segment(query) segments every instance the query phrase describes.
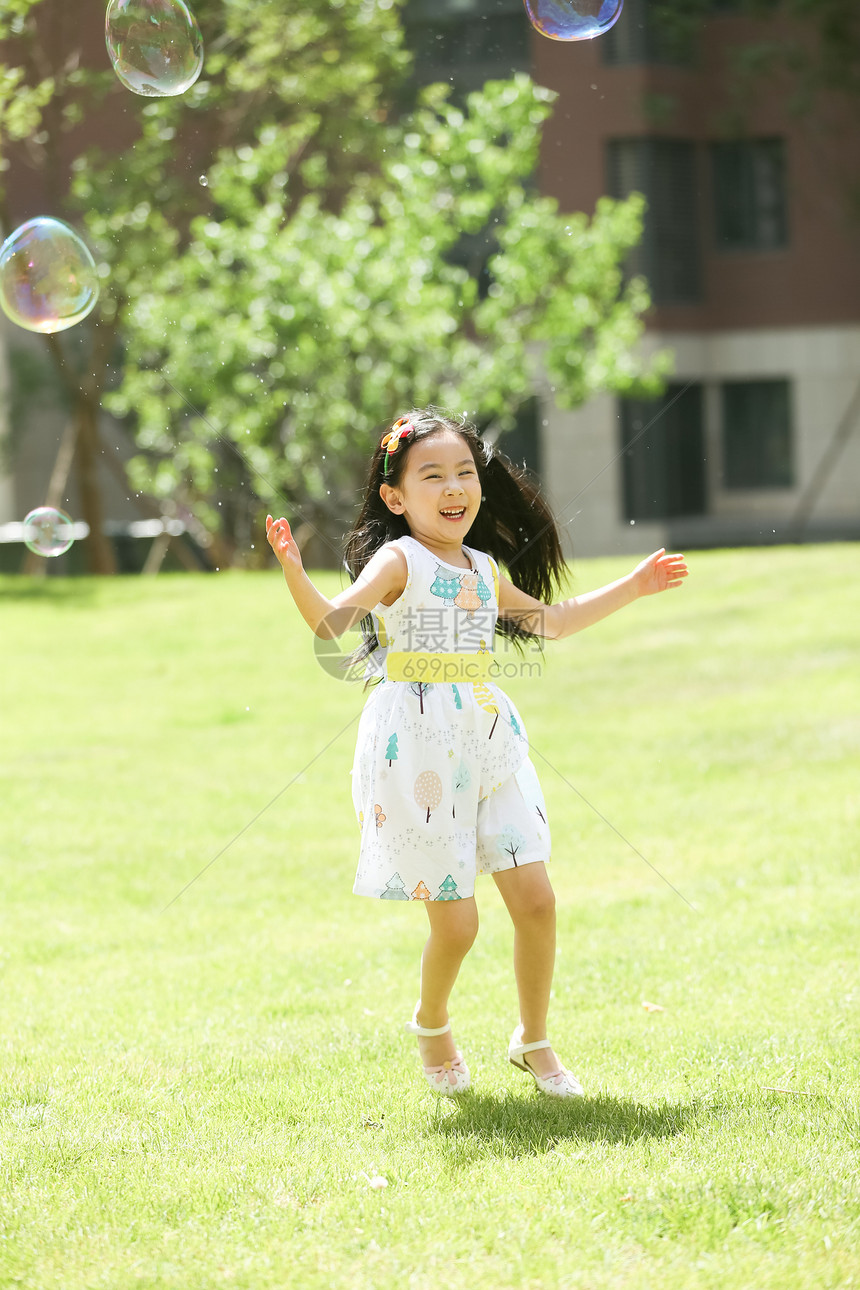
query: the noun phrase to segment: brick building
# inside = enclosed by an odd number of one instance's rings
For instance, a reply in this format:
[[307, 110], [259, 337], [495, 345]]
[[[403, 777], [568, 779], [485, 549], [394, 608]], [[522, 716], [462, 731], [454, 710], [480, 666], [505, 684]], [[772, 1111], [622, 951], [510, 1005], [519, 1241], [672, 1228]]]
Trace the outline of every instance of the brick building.
[[616, 26], [597, 40], [578, 43], [553, 42], [531, 31], [520, 0], [411, 0], [406, 10], [423, 80], [450, 78], [467, 89], [488, 77], [523, 68], [559, 95], [545, 134], [539, 183], [566, 210], [592, 212], [599, 196], [642, 191], [648, 200], [645, 235], [630, 268], [648, 276], [654, 307], [648, 319], [647, 346], [674, 350], [676, 373], [664, 397], [649, 405], [604, 396], [569, 414], [555, 407], [549, 387], [539, 390], [536, 423], [517, 445], [540, 471], [555, 504], [572, 522], [566, 531], [579, 555], [667, 546], [711, 546], [860, 535], [860, 216], [851, 207], [849, 186], [860, 143], [860, 102], [820, 96], [802, 117], [792, 110], [794, 85], [778, 67], [756, 83], [738, 81], [737, 54], [764, 37], [779, 45], [798, 33], [789, 27], [742, 17], [730, 0], [716, 0], [696, 30], [680, 38], [658, 28], [647, 0], [628, 0]]

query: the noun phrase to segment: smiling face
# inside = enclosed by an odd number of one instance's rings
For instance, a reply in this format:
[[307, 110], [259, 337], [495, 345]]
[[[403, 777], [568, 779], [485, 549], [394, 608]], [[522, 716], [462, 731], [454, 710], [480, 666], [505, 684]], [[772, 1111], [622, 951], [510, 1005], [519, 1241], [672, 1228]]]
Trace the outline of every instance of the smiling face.
[[471, 527], [480, 507], [482, 490], [477, 468], [467, 441], [453, 431], [441, 430], [418, 440], [410, 446], [404, 472], [397, 487], [383, 484], [380, 489], [382, 500], [393, 513], [405, 515], [412, 536], [437, 554], [444, 557], [461, 550], [463, 540]]

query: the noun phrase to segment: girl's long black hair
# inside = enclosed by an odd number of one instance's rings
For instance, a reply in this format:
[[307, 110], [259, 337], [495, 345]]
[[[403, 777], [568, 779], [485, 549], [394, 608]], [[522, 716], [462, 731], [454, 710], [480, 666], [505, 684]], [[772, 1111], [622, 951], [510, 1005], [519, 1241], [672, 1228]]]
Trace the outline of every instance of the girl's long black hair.
[[[380, 446], [386, 432], [382, 430], [368, 470], [363, 506], [345, 543], [345, 565], [354, 582], [376, 551], [388, 542], [410, 534], [406, 517], [389, 511], [379, 492], [384, 482], [396, 488], [403, 476], [411, 444], [443, 429], [455, 432], [469, 445], [482, 487], [482, 503], [469, 533], [467, 545], [493, 556], [499, 564], [505, 566], [514, 585], [548, 605], [563, 584], [566, 571], [555, 517], [528, 475], [480, 437], [474, 425], [432, 407], [404, 414], [414, 429], [389, 457], [389, 474], [384, 474], [385, 449]], [[352, 669], [379, 648], [371, 614], [361, 621], [363, 644], [343, 662]], [[524, 641], [538, 639], [511, 619], [498, 619], [495, 634], [507, 636], [520, 651]]]

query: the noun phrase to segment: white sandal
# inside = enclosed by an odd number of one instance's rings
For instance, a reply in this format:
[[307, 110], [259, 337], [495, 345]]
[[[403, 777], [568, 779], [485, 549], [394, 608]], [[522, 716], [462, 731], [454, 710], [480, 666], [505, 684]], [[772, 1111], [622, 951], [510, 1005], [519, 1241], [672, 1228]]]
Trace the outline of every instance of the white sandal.
[[521, 1043], [523, 1028], [521, 1023], [514, 1031], [508, 1050], [508, 1058], [515, 1067], [533, 1076], [537, 1089], [544, 1094], [555, 1097], [567, 1098], [584, 1096], [584, 1090], [574, 1075], [562, 1066], [556, 1071], [544, 1076], [539, 1076], [525, 1060], [521, 1061], [514, 1060], [529, 1052], [552, 1047], [551, 1042], [547, 1039], [526, 1044]]
[[[423, 1066], [423, 1072], [431, 1089], [438, 1094], [444, 1096], [452, 1096], [466, 1091], [470, 1085], [470, 1074], [461, 1054], [458, 1050], [454, 1061], [448, 1060], [437, 1066]], [[450, 1021], [440, 1028], [429, 1028], [420, 1026], [416, 1019], [419, 1005], [416, 1006], [412, 1021], [405, 1023], [405, 1030], [412, 1034], [422, 1037], [436, 1037], [451, 1030]]]

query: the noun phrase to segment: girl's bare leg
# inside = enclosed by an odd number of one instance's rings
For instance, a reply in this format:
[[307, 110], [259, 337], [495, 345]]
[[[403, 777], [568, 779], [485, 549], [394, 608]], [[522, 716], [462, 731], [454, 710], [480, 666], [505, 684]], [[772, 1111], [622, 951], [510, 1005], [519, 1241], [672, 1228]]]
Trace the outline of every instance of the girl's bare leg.
[[[464, 958], [474, 942], [478, 927], [478, 915], [474, 896], [456, 901], [425, 901], [430, 924], [430, 935], [425, 945], [421, 962], [421, 991], [417, 1019], [420, 1025], [431, 1028], [443, 1026], [448, 1020], [448, 1000]], [[422, 1063], [426, 1066], [440, 1065], [447, 1060], [455, 1060], [457, 1050], [451, 1031], [436, 1037], [417, 1037]]]
[[[535, 862], [493, 874], [494, 879], [514, 923], [514, 968], [517, 985], [524, 1044], [547, 1038], [547, 1017], [555, 961], [556, 935], [555, 897], [543, 862]], [[559, 1069], [560, 1063], [552, 1049], [539, 1049], [527, 1054], [526, 1061], [538, 1075], [547, 1075]]]

